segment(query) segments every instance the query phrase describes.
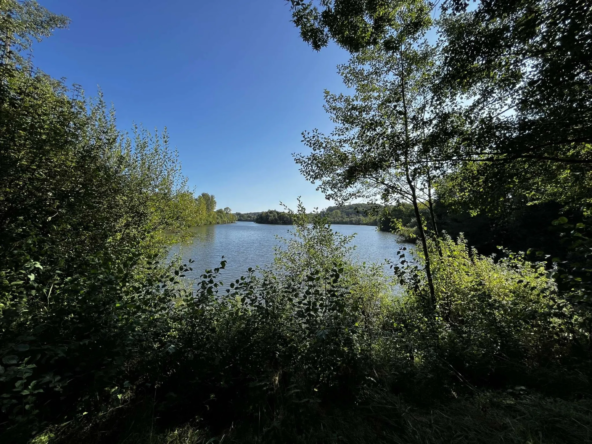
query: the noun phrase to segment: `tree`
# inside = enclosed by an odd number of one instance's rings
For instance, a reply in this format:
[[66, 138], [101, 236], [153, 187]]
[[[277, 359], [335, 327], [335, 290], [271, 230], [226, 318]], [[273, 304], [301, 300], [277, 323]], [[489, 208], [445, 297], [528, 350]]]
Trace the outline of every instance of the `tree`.
[[[380, 43], [383, 39], [392, 29], [397, 28], [405, 34], [409, 34], [424, 26], [425, 14], [430, 6], [422, 0], [321, 0], [317, 2], [310, 0], [289, 0], [292, 12], [293, 21], [300, 30], [302, 39], [311, 45], [315, 50], [319, 50], [327, 45], [331, 39], [347, 50], [353, 53], [358, 52], [363, 49]], [[408, 7], [417, 11], [417, 16], [409, 18], [403, 24], [399, 19], [398, 15]]]
[[[124, 344], [134, 333], [125, 326], [124, 316], [112, 312], [128, 296], [132, 298], [152, 293], [155, 274], [146, 264], [163, 251], [162, 232], [172, 221], [170, 212], [153, 205], [164, 201], [149, 184], [167, 184], [153, 179], [177, 174], [160, 162], [162, 147], [144, 152], [134, 149], [116, 129], [115, 122], [102, 101], [94, 102], [84, 99], [80, 90], [71, 91], [60, 82], [16, 65], [7, 65], [2, 72], [7, 74], [0, 83], [0, 284], [0, 391], [6, 394], [0, 401], [1, 430], [19, 421], [26, 422], [29, 437], [34, 428], [33, 419], [53, 420], [69, 415], [96, 388], [94, 399], [114, 382], [113, 375], [122, 373], [116, 362], [125, 362], [131, 350]], [[158, 187], [162, 196], [174, 196], [177, 190]]]
[[264, 224], [268, 224], [291, 225], [293, 222], [292, 217], [289, 213], [283, 212], [279, 212], [275, 210], [270, 210], [266, 212], [262, 212], [257, 214], [254, 220], [257, 223]]
[[[419, 237], [425, 258], [425, 271], [432, 307], [436, 302], [426, 228], [420, 208], [424, 202], [432, 209], [433, 176], [437, 171], [432, 160], [435, 152], [441, 157], [445, 154], [447, 146], [438, 136], [442, 116], [434, 105], [436, 97], [432, 88], [435, 65], [434, 59], [435, 51], [425, 40], [424, 34], [430, 24], [429, 15], [423, 18], [424, 28], [411, 34], [398, 33], [386, 40], [385, 44], [362, 50], [351, 58], [350, 64], [338, 67], [346, 85], [356, 91], [352, 96], [326, 94], [326, 109], [337, 126], [329, 137], [316, 131], [304, 134], [304, 142], [313, 152], [309, 155], [295, 155], [296, 161], [300, 166], [302, 174], [310, 181], [320, 181], [319, 189], [331, 200], [345, 201], [357, 198], [380, 198], [384, 201], [407, 201], [413, 205]], [[397, 15], [402, 30], [408, 27], [408, 20], [417, 23], [419, 14], [425, 14], [428, 9], [409, 7]], [[435, 220], [431, 211], [434, 230]]]
[[290, 0], [294, 20], [304, 40], [318, 50], [327, 45], [330, 39], [354, 53], [383, 41], [393, 34], [409, 34], [422, 27], [422, 14], [418, 14], [404, 26], [397, 22], [397, 15], [407, 7], [435, 11], [442, 44], [443, 60], [439, 87], [445, 92], [449, 107], [463, 119], [462, 138], [457, 133], [456, 169], [460, 172], [456, 183], [460, 186], [453, 199], [467, 197], [473, 207], [501, 212], [506, 210], [498, 205], [506, 197], [522, 193], [530, 203], [559, 199], [569, 205], [579, 205], [592, 191], [592, 72], [589, 55], [592, 51], [592, 22], [587, 2], [580, 0], [477, 0], [471, 9], [467, 0], [448, 0], [441, 3], [429, 3], [418, 0], [392, 0], [358, 1], [342, 0], [318, 1]]
[[[501, 132], [491, 145], [513, 159], [518, 158], [565, 163], [592, 163], [590, 152], [582, 153], [576, 148], [580, 145], [592, 143], [591, 109], [592, 97], [592, 66], [589, 55], [592, 50], [592, 20], [587, 2], [579, 0], [502, 0], [480, 1], [473, 11], [467, 12], [466, 6], [457, 0], [450, 0], [445, 10], [454, 9], [453, 13], [445, 14], [440, 22], [445, 44], [443, 50], [446, 59], [443, 81], [471, 99], [469, 110], [478, 116], [474, 122], [482, 127], [493, 125]], [[492, 108], [500, 115], [486, 119], [484, 113]]]
[[451, 200], [467, 197], [473, 207], [503, 212], [498, 204], [504, 199], [521, 194], [528, 203], [557, 200], [569, 206], [587, 205], [592, 185], [592, 68], [589, 55], [592, 51], [592, 20], [587, 2], [578, 0], [503, 0], [479, 1], [471, 11], [467, 11], [467, 2], [453, 0], [446, 2], [440, 25], [444, 59], [441, 86], [447, 90], [455, 107], [466, 119], [467, 129], [458, 147], [458, 158], [461, 164]]
[[[50, 34], [52, 22], [64, 23], [34, 3], [2, 1], [3, 42], [6, 56], [10, 35], [10, 62], [1, 65], [0, 102], [0, 390], [0, 441], [27, 443], [42, 422], [62, 423], [65, 416], [73, 418], [79, 408], [107, 401], [129, 369], [126, 364], [149, 358], [159, 348], [153, 340], [166, 325], [155, 320], [174, 305], [169, 296], [177, 278], [157, 260], [166, 256], [170, 230], [193, 224], [197, 201], [188, 190], [175, 152], [169, 147], [167, 133], [153, 135], [137, 127], [129, 137], [117, 129], [114, 111], [108, 111], [101, 96], [96, 100], [87, 99], [80, 88], [71, 88], [21, 62], [17, 49], [26, 49], [30, 38]], [[19, 441], [5, 437], [2, 432], [19, 424], [26, 433], [26, 439]], [[211, 196], [208, 203], [215, 208], [215, 202]]]
[[49, 37], [55, 29], [65, 28], [69, 23], [69, 18], [59, 15], [53, 14], [33, 0], [0, 0], [0, 64], [5, 65], [11, 62], [19, 63], [23, 61], [21, 53], [30, 49], [33, 40], [41, 41], [45, 37]]
[[285, 280], [294, 280], [299, 286], [310, 273], [318, 274], [321, 280], [328, 279], [335, 267], [344, 267], [348, 262], [354, 247], [349, 246], [355, 235], [346, 236], [333, 231], [328, 221], [322, 214], [315, 212], [307, 214], [306, 209], [299, 198], [296, 212], [284, 206], [287, 212], [280, 212], [270, 211], [286, 218], [293, 227], [289, 238], [279, 238], [283, 242], [283, 247], [275, 247], [274, 267]]
[[204, 200], [206, 206], [206, 210], [209, 214], [210, 213], [214, 212], [216, 209], [216, 201], [214, 196], [207, 193], [202, 193], [201, 196]]

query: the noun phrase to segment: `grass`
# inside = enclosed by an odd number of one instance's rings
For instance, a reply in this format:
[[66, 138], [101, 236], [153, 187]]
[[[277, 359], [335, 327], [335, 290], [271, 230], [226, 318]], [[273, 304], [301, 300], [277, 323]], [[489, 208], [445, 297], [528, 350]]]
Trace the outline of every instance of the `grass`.
[[126, 406], [105, 416], [103, 421], [86, 424], [37, 438], [34, 444], [72, 444], [76, 443], [95, 444], [163, 444], [266, 443], [323, 444], [374, 444], [391, 443], [424, 444], [459, 443], [484, 444], [504, 443], [515, 444], [572, 444], [592, 443], [592, 401], [588, 399], [568, 400], [525, 394], [518, 391], [511, 393], [481, 392], [473, 396], [434, 403], [431, 408], [418, 408], [395, 395], [377, 392], [369, 394], [363, 402], [344, 406], [316, 403], [280, 406], [271, 414], [262, 407], [258, 418], [228, 424], [224, 431], [214, 434], [197, 418], [190, 423], [165, 426], [159, 422], [158, 413], [150, 401]]

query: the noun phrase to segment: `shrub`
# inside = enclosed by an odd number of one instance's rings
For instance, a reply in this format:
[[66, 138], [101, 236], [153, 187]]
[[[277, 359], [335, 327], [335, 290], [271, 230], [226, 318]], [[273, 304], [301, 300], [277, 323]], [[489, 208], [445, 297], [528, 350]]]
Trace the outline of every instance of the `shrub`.
[[[572, 304], [558, 293], [556, 286], [544, 264], [527, 262], [523, 254], [508, 253], [506, 257], [496, 261], [494, 257], [481, 256], [461, 238], [456, 242], [448, 238], [439, 241], [439, 249], [432, 245], [437, 306], [434, 314], [424, 303], [426, 290], [416, 265], [397, 270], [406, 290], [405, 299], [394, 312], [399, 333], [409, 336], [414, 345], [410, 351], [414, 360], [432, 365], [453, 374], [461, 383], [499, 387], [510, 385], [536, 384], [535, 373], [543, 379], [546, 371], [566, 371], [576, 357], [580, 357], [589, 339]], [[551, 381], [539, 381], [539, 386], [551, 386]], [[418, 260], [421, 265], [422, 258], [419, 252]], [[572, 388], [577, 391], [581, 386]]]

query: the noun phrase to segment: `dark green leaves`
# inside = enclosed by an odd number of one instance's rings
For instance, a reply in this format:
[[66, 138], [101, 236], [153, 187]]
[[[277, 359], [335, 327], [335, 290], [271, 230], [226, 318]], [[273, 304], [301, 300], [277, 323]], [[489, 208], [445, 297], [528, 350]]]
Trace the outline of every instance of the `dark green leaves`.
[[7, 365], [13, 365], [17, 364], [19, 360], [17, 356], [13, 355], [7, 355], [2, 358], [2, 362]]
[[[290, 0], [293, 22], [300, 30], [302, 39], [310, 44], [315, 50], [319, 50], [327, 45], [331, 38], [347, 50], [353, 53], [378, 44], [394, 29], [400, 31], [400, 35], [417, 32], [425, 26], [430, 20], [429, 12], [430, 8], [428, 4], [422, 1], [412, 0], [402, 2], [397, 0], [342, 0], [320, 1]], [[413, 10], [411, 14], [405, 15], [405, 9]], [[401, 14], [406, 16], [406, 21], [401, 21]]]

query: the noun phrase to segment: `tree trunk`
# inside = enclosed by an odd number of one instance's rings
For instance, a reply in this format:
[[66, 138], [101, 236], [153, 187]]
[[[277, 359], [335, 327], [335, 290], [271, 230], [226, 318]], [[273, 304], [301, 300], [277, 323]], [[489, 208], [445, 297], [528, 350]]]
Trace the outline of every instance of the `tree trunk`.
[[434, 240], [436, 243], [437, 250], [440, 257], [443, 256], [439, 238], [440, 236], [436, 221], [433, 207], [433, 203], [431, 189], [432, 183], [430, 174], [428, 169], [428, 175], [427, 173], [428, 181], [428, 207], [430, 214], [431, 219], [434, 233]]
[[429, 251], [427, 243], [427, 239], [417, 201], [415, 186], [412, 181], [408, 171], [406, 173], [407, 181], [411, 191], [414, 210], [415, 215], [418, 226], [419, 235], [425, 258], [425, 271], [428, 283], [432, 308], [435, 312], [436, 306], [436, 299], [431, 267], [431, 263]]
[[410, 174], [409, 167], [409, 151], [411, 148], [411, 143], [409, 131], [409, 122], [406, 95], [405, 80], [405, 73], [402, 66], [400, 75], [401, 83], [401, 88], [406, 145], [405, 156], [405, 173], [407, 182], [411, 192], [413, 205], [419, 232], [419, 236], [421, 241], [425, 258], [425, 271], [428, 283], [430, 294], [430, 300], [432, 307], [432, 312], [435, 313], [436, 307], [436, 298], [431, 269], [431, 264], [427, 240], [418, 205], [415, 185]]

